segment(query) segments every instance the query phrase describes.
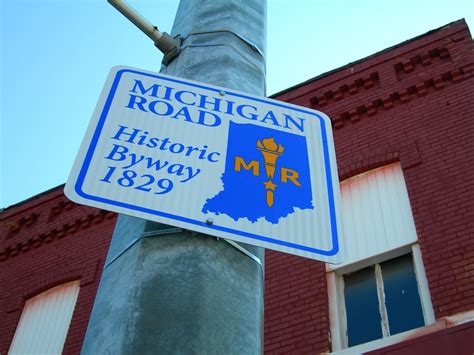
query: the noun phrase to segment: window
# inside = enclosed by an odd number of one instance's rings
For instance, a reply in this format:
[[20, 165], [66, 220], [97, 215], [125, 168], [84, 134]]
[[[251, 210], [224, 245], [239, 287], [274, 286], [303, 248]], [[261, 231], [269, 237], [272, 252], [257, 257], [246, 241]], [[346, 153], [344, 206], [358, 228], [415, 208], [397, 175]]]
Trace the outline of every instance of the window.
[[23, 354], [27, 353], [32, 354], [61, 354], [69, 327], [79, 291], [79, 281], [74, 281], [56, 287], [42, 293], [26, 301], [23, 311], [8, 354]]
[[425, 325], [420, 298], [413, 266], [412, 254], [407, 254], [363, 269], [343, 276], [344, 282], [344, 295], [347, 324], [348, 347], [360, 344], [387, 336], [396, 334]]
[[333, 351], [346, 349], [355, 351], [353, 347], [358, 346], [356, 352], [370, 350], [366, 344], [435, 322], [428, 288], [407, 191], [401, 166], [397, 163], [359, 175], [341, 183], [342, 219], [347, 260], [344, 264], [327, 266], [332, 347]]

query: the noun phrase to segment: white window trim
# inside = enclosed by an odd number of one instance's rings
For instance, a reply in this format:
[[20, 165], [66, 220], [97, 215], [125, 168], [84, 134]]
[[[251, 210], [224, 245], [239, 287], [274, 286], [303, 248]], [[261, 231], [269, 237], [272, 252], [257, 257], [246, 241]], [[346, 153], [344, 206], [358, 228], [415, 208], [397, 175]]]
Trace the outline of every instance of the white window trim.
[[412, 245], [412, 249], [414, 264], [415, 274], [418, 286], [419, 296], [420, 294], [421, 304], [422, 308], [425, 319], [425, 323], [428, 325], [432, 324], [436, 322], [436, 320], [432, 303], [427, 279], [420, 248], [419, 243]]
[[[348, 265], [345, 265], [339, 268], [332, 266], [326, 266], [329, 303], [329, 310], [331, 341], [333, 354], [337, 354], [360, 353], [373, 350], [393, 344], [401, 341], [411, 334], [416, 333], [419, 329], [428, 327], [436, 322], [430, 296], [427, 280], [420, 249], [418, 243], [409, 245]], [[415, 276], [417, 281], [419, 294], [425, 322], [425, 326], [394, 335], [386, 337], [348, 348], [346, 316], [344, 296], [344, 288], [343, 275], [367, 267], [408, 253], [412, 251]]]
[[385, 301], [384, 282], [382, 276], [382, 272], [380, 264], [376, 262], [374, 271], [375, 273], [375, 278], [377, 291], [377, 295], [379, 307], [379, 313], [381, 317], [382, 337], [384, 338], [389, 336], [390, 332], [389, 327], [389, 323], [387, 309], [385, 305]]

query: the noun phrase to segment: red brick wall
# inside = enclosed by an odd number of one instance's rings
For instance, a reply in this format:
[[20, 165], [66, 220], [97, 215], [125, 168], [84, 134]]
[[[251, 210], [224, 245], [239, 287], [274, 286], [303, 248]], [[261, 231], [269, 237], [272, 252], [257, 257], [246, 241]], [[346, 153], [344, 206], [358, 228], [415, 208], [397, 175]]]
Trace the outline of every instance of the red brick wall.
[[[406, 181], [436, 317], [440, 317], [474, 309], [474, 185], [471, 180], [474, 174], [474, 48], [471, 36], [464, 21], [459, 21], [313, 80], [275, 96], [280, 100], [324, 111], [332, 119], [340, 180], [395, 161], [401, 162]], [[316, 340], [311, 350], [319, 352], [329, 348], [327, 295], [324, 277], [324, 269], [318, 262], [302, 261], [298, 264], [294, 258], [275, 252], [267, 252], [266, 282], [265, 347], [266, 353], [306, 353], [309, 340]], [[314, 324], [308, 321], [308, 327], [293, 337], [310, 313], [318, 320]], [[293, 287], [300, 282], [303, 288]]]
[[80, 280], [80, 291], [64, 349], [64, 354], [76, 354], [80, 352], [97, 288], [116, 218], [114, 213], [77, 205], [67, 200], [60, 187], [31, 200], [8, 209], [0, 213], [0, 354], [6, 354], [11, 343], [26, 300], [50, 288], [71, 280]]
[[325, 275], [325, 264], [304, 258], [272, 251], [266, 251], [265, 258], [265, 331], [264, 345], [265, 353], [286, 353], [295, 352], [300, 354], [311, 353], [320, 353], [329, 350], [328, 344], [329, 318], [327, 303], [327, 289]]

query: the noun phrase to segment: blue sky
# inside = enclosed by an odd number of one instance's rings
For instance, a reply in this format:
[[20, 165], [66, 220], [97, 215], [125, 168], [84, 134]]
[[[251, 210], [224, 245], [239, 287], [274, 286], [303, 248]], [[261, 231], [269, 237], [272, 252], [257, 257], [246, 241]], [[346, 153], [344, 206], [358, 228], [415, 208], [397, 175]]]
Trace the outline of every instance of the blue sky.
[[[65, 182], [108, 72], [112, 66], [123, 65], [158, 71], [162, 56], [147, 37], [138, 30], [104, 0], [0, 0], [0, 109], [0, 208], [12, 205]], [[472, 32], [474, 26], [474, 1], [470, 0], [286, 0], [268, 0], [267, 85], [269, 95], [449, 23], [464, 17]], [[170, 32], [179, 0], [128, 0], [130, 4], [162, 31]]]

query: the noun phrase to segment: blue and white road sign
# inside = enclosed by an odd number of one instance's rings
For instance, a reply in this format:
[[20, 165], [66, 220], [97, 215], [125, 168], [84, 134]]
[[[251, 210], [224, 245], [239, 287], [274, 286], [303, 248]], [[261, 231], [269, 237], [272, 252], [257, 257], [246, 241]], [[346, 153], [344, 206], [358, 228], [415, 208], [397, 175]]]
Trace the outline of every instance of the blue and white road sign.
[[342, 263], [339, 205], [339, 186], [330, 121], [323, 113], [290, 104], [197, 82], [127, 67], [115, 67], [111, 71], [101, 95], [65, 188], [66, 195], [75, 202], [184, 228], [207, 234], [332, 263]]

